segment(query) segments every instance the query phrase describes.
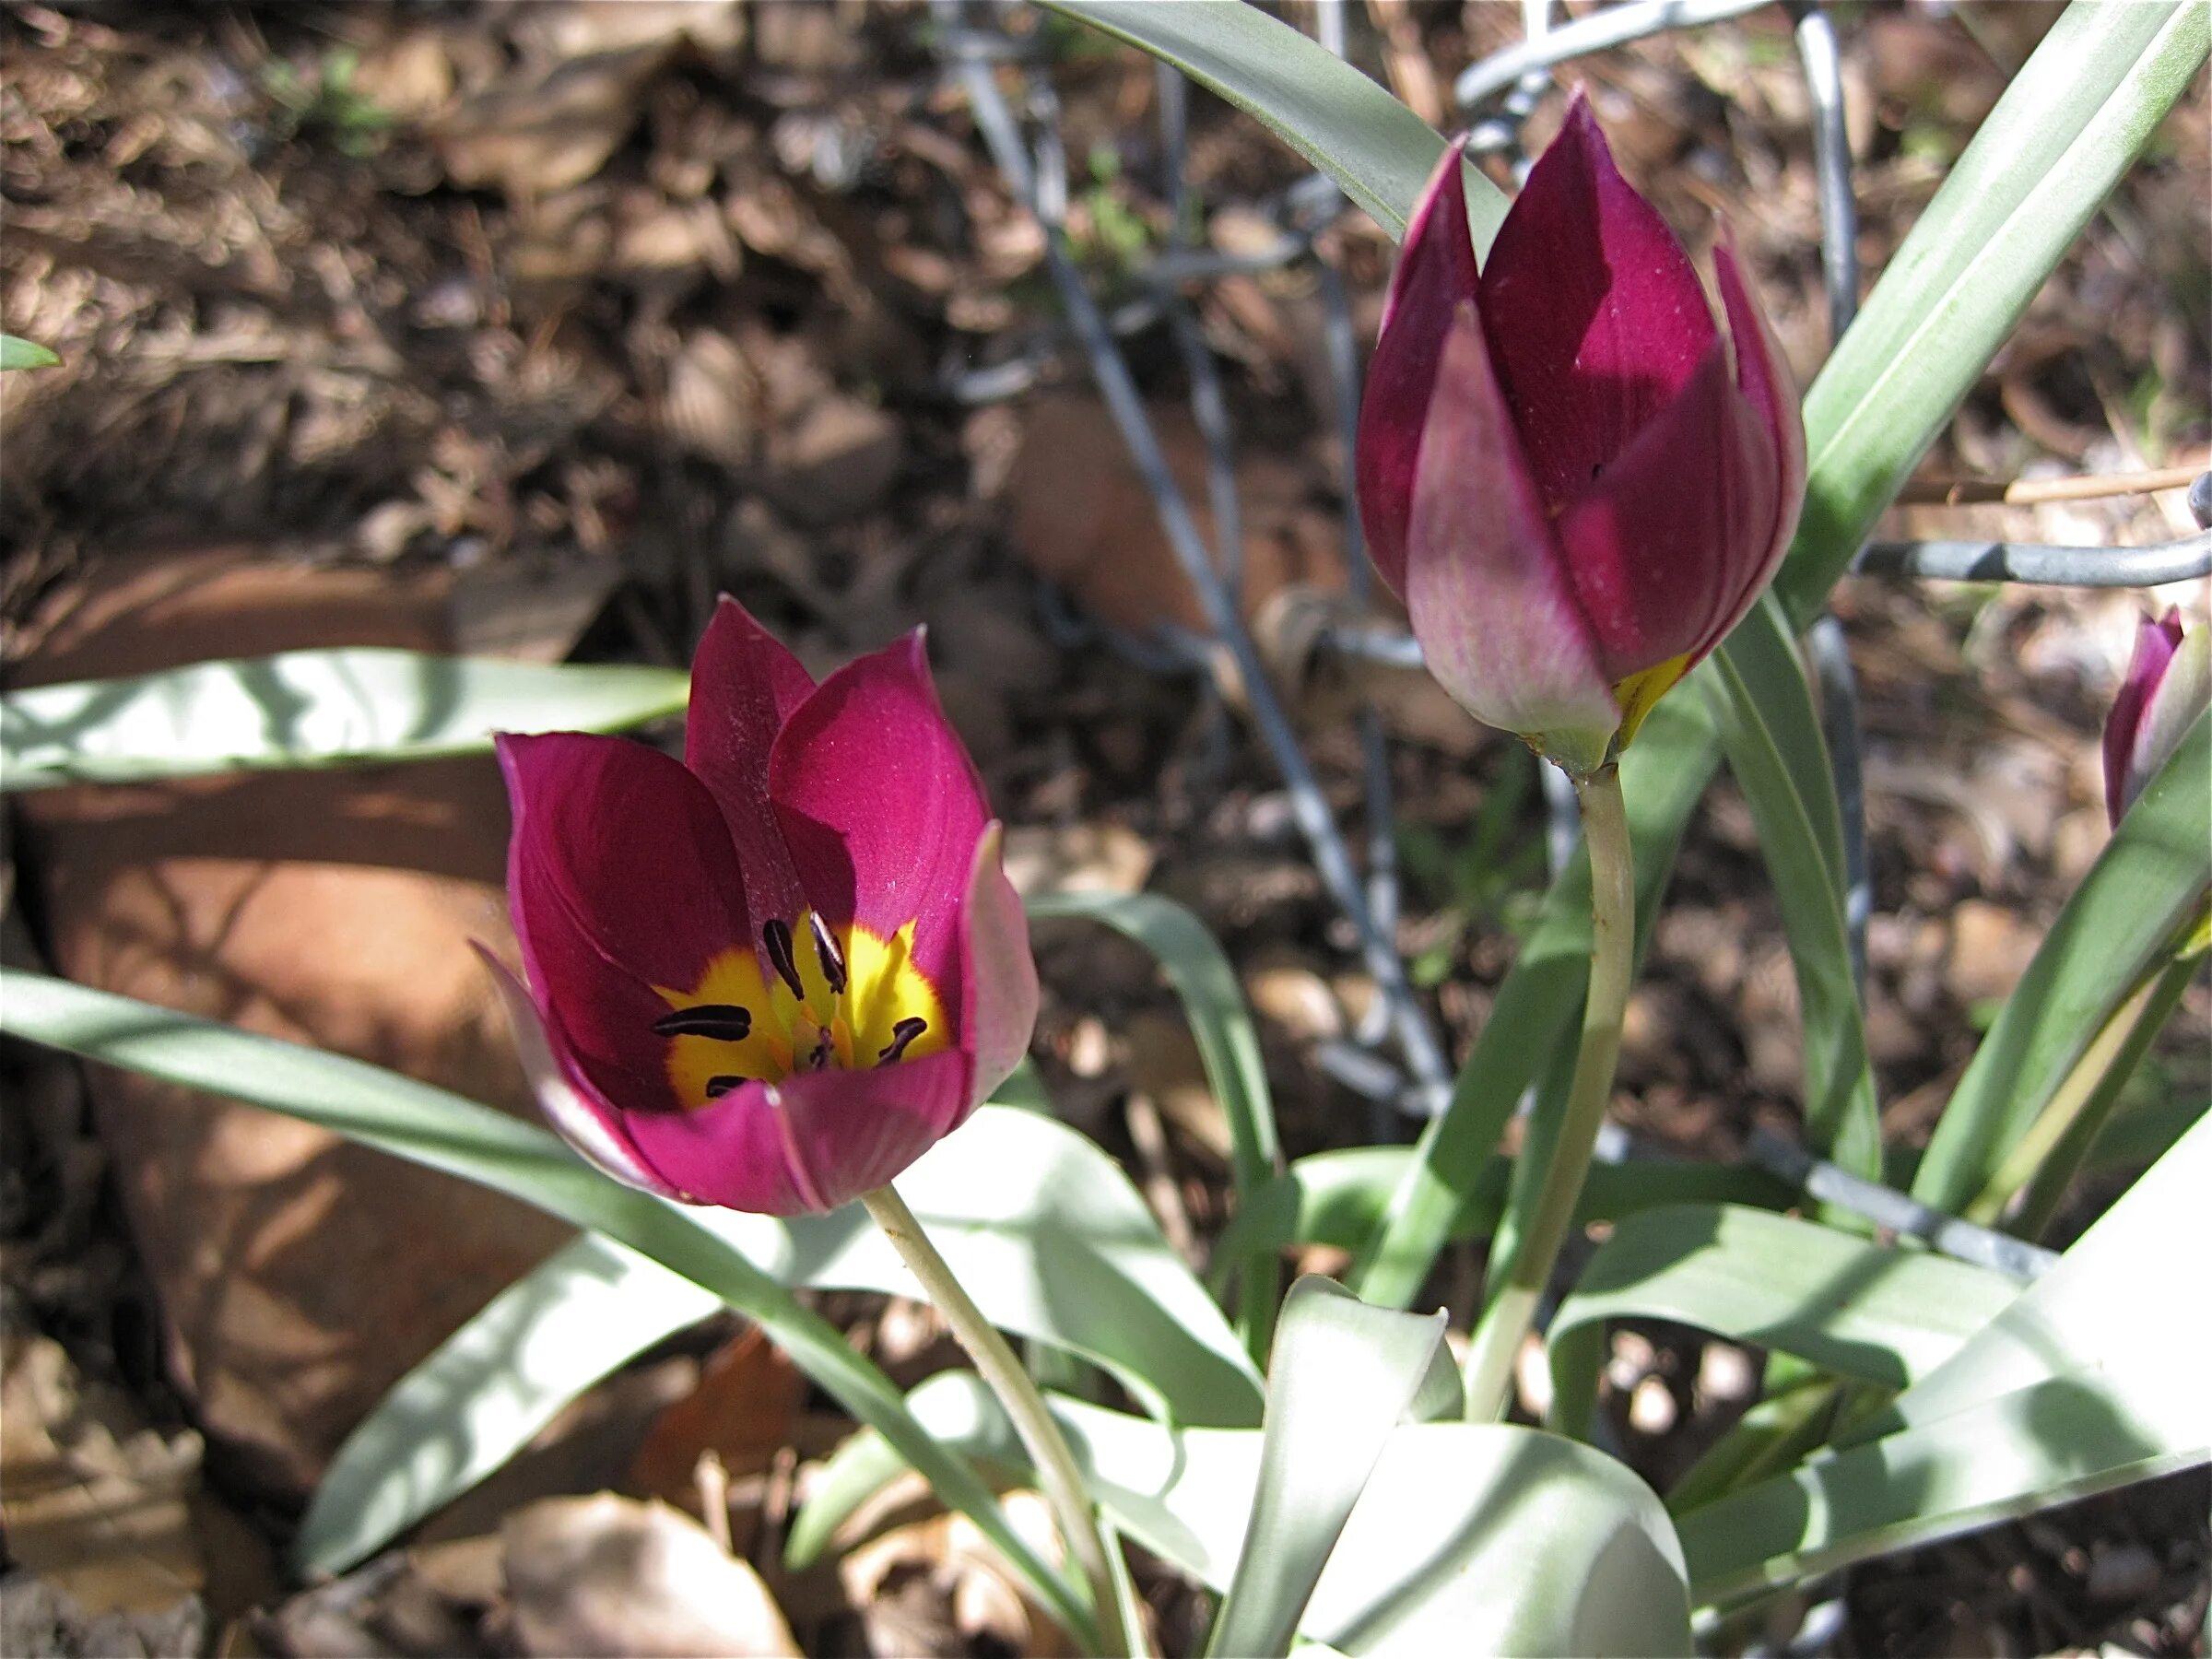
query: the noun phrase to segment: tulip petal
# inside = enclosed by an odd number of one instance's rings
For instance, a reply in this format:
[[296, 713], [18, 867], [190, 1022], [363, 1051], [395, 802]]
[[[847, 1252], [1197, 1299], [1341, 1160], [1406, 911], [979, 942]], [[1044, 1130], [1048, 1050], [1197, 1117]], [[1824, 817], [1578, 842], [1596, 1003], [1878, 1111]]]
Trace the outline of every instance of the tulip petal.
[[677, 1110], [678, 1104], [665, 1076], [665, 1043], [652, 1028], [669, 1009], [655, 987], [689, 988], [699, 982], [715, 956], [751, 938], [728, 830], [707, 788], [680, 764], [643, 745], [614, 737], [558, 734], [497, 739], [514, 818], [509, 868], [510, 907], [531, 986], [554, 1036], [585, 1077], [626, 1111]]
[[1523, 455], [1473, 301], [1463, 303], [1442, 345], [1414, 496], [1406, 572], [1408, 614], [1430, 671], [1455, 699], [1486, 724], [1526, 735], [1570, 729], [1610, 734], [1619, 719], [1607, 677], [1600, 672], [1589, 627], [1569, 581], [1544, 505]]
[[1369, 554], [1383, 581], [1401, 597], [1406, 593], [1406, 538], [1413, 510], [1414, 477], [1443, 343], [1458, 306], [1477, 293], [1477, 274], [1461, 177], [1463, 140], [1447, 147], [1412, 213], [1386, 298], [1382, 331], [1369, 366], [1356, 441], [1356, 488]]
[[1680, 243], [1655, 210], [1622, 179], [1585, 99], [1577, 92], [1560, 135], [1538, 159], [1503, 221], [1481, 274], [1479, 300], [1501, 383], [1545, 504], [1555, 514], [1583, 494], [1687, 384], [1717, 335], [1706, 296]]
[[1555, 526], [1578, 599], [1590, 623], [1601, 670], [1610, 684], [1681, 656], [1687, 668], [1747, 606], [1771, 568], [1780, 465], [1763, 419], [1731, 383], [1724, 347], [1717, 336], [1681, 396], [1659, 413], [1587, 495], [1569, 507]]
[[805, 905], [799, 884], [769, 800], [768, 777], [771, 746], [786, 720], [815, 689], [813, 678], [788, 649], [765, 630], [735, 599], [724, 595], [694, 656], [684, 762], [711, 790], [727, 822], [751, 917], [792, 921]]
[[1760, 571], [1750, 582], [1735, 611], [1724, 618], [1697, 653], [1701, 656], [1719, 643], [1749, 609], [1779, 567], [1794, 534], [1805, 499], [1807, 477], [1806, 444], [1798, 392], [1772, 326], [1742, 279], [1739, 265], [1726, 234], [1714, 250], [1715, 268], [1735, 359], [1737, 390], [1762, 421], [1777, 460], [1777, 508], [1771, 539]]
[[973, 764], [940, 706], [931, 679], [923, 636], [919, 629], [882, 651], [862, 657], [830, 676], [787, 722], [772, 750], [769, 790], [809, 904], [834, 927], [853, 921], [887, 939], [914, 923], [913, 962], [936, 989], [950, 1018], [966, 1021], [959, 981], [963, 940], [959, 925], [977, 844], [990, 816]]
[[969, 1057], [950, 1050], [919, 1059], [855, 1071], [831, 1069], [799, 1073], [777, 1084], [748, 1083], [705, 1108], [689, 1112], [635, 1116], [628, 1124], [641, 1154], [701, 1203], [784, 1217], [830, 1209], [888, 1182], [966, 1118], [971, 1107]]
[[2166, 701], [2169, 712], [2165, 719], [2177, 737], [2188, 720], [2174, 717], [2191, 700], [2186, 683], [2174, 694], [2166, 693], [2177, 655], [2184, 646], [2184, 633], [2178, 607], [2170, 607], [2164, 618], [2141, 618], [2128, 669], [2113, 701], [2103, 731], [2102, 754], [2108, 814], [2114, 824], [2138, 794], [2154, 768], [2146, 764], [2154, 735], [2149, 716], [2156, 703]]
[[681, 1199], [685, 1194], [660, 1178], [645, 1162], [623, 1129], [623, 1116], [575, 1067], [560, 1063], [559, 1043], [545, 1024], [528, 991], [486, 947], [474, 947], [489, 971], [508, 1018], [525, 1077], [547, 1122], [587, 1163], [623, 1183], [665, 1198]]
[[2177, 610], [2171, 610], [2167, 619], [2176, 637], [2171, 654], [2161, 677], [2147, 696], [2128, 762], [2124, 803], [2129, 806], [2179, 747], [2184, 734], [2212, 700], [2212, 631], [2203, 629], [2183, 635]]
[[963, 981], [966, 987], [960, 1047], [972, 1055], [975, 1071], [973, 1092], [976, 1100], [988, 1099], [1027, 1053], [1039, 1008], [1039, 982], [1022, 902], [1004, 871], [1001, 856], [1002, 827], [995, 820], [987, 826], [974, 850], [964, 912]]

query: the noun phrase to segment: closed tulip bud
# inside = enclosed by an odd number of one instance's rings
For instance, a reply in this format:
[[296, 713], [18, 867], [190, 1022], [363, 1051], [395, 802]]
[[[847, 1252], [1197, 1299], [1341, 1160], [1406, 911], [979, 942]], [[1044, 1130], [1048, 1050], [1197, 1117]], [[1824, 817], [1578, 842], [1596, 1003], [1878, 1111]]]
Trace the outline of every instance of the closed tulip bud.
[[2108, 814], [2114, 825], [2172, 754], [2186, 731], [2212, 701], [2212, 634], [2201, 629], [2192, 634], [2183, 629], [2178, 609], [2170, 608], [2162, 621], [2142, 617], [2129, 669], [2112, 705], [2103, 734], [2103, 760]]
[[1512, 731], [1578, 775], [1602, 765], [1630, 742], [1648, 709], [1739, 622], [1771, 577], [1794, 529], [1805, 489], [1805, 443], [1795, 393], [1781, 351], [1724, 245], [1714, 255], [1728, 337], [1723, 337], [1688, 256], [1656, 212], [1620, 176], [1588, 105], [1577, 95], [1561, 135], [1535, 164], [1479, 270], [1471, 241], [1457, 147], [1448, 150], [1414, 212], [1392, 281], [1359, 420], [1356, 478], [1369, 547], [1382, 577], [1405, 602], [1431, 673], [1478, 720]]

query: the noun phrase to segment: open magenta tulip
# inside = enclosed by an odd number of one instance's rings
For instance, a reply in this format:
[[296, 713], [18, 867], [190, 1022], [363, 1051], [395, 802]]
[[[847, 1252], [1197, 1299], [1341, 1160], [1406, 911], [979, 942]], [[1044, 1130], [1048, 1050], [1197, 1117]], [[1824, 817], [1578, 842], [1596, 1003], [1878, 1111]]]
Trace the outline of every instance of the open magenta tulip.
[[1037, 1010], [1037, 983], [1021, 906], [1001, 869], [999, 826], [991, 820], [978, 776], [936, 699], [919, 631], [815, 683], [797, 660], [732, 600], [724, 599], [695, 658], [684, 762], [626, 739], [571, 734], [499, 739], [513, 814], [508, 897], [529, 982], [526, 994], [501, 974], [528, 1066], [550, 1121], [590, 1159], [618, 1178], [672, 1198], [777, 1215], [821, 1211], [884, 1185], [957, 1125], [1008, 1075], [1026, 1049]]
[[2162, 620], [2142, 617], [2129, 668], [2108, 717], [2103, 735], [2103, 763], [2108, 815], [2114, 825], [2171, 756], [2192, 724], [2212, 702], [2212, 634], [2202, 629], [2192, 634], [2183, 629], [2179, 610], [2171, 607]]
[[1375, 566], [1405, 603], [1431, 673], [1478, 720], [1517, 733], [1573, 772], [1588, 772], [1628, 743], [1647, 710], [1740, 620], [1771, 577], [1793, 534], [1805, 489], [1804, 429], [1783, 358], [1724, 245], [1714, 255], [1735, 362], [1686, 252], [1655, 211], [1620, 177], [1595, 121], [1578, 94], [1560, 135], [1535, 164], [1477, 273], [1455, 147], [1448, 150], [1413, 213], [1391, 287], [1359, 420], [1356, 484]]

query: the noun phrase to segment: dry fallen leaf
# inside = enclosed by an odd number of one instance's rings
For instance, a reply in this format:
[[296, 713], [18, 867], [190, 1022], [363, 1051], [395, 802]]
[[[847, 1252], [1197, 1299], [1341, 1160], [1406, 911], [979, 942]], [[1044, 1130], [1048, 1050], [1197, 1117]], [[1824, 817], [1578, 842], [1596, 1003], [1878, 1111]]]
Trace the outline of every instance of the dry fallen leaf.
[[806, 1382], [787, 1356], [757, 1326], [747, 1326], [718, 1348], [701, 1366], [697, 1386], [664, 1409], [653, 1423], [632, 1465], [629, 1486], [679, 1502], [696, 1493], [696, 1472], [701, 1456], [712, 1453], [734, 1477], [765, 1470], [778, 1450], [790, 1443], [795, 1414], [806, 1394]]
[[[840, 1583], [867, 1628], [871, 1651], [877, 1654], [953, 1655], [993, 1650], [1020, 1655], [1025, 1659], [1055, 1659], [1081, 1652], [1070, 1636], [1039, 1606], [967, 1516], [947, 1512], [893, 1527], [845, 1552], [839, 1561]], [[1033, 1491], [1006, 1493], [1003, 1505], [1013, 1526], [1042, 1549], [1053, 1548], [1049, 1508]]]
[[202, 1442], [189, 1431], [168, 1438], [143, 1424], [122, 1392], [85, 1382], [60, 1345], [10, 1318], [0, 1325], [0, 1516], [12, 1562], [62, 1590], [88, 1614], [160, 1612], [197, 1594], [205, 1584], [205, 1566], [191, 1533], [190, 1498], [198, 1482]]
[[673, 1659], [800, 1655], [798, 1647], [778, 1606], [752, 1566], [725, 1554], [698, 1524], [663, 1502], [643, 1503], [605, 1492], [591, 1497], [548, 1499], [508, 1516], [501, 1529], [505, 1579], [514, 1637], [524, 1653], [548, 1659], [626, 1659], [627, 1655], [653, 1654]]

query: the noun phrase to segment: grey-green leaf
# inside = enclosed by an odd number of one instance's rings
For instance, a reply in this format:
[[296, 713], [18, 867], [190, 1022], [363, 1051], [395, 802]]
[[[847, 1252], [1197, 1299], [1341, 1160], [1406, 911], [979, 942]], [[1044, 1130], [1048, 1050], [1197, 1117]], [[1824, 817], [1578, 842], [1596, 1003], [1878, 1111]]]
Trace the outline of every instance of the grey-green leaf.
[[688, 677], [678, 670], [640, 666], [550, 665], [377, 648], [340, 648], [205, 663], [135, 677], [42, 686], [0, 695], [0, 788], [36, 789], [75, 781], [127, 782], [239, 771], [327, 766], [424, 758], [488, 749], [497, 731], [617, 730], [684, 711]]
[[1866, 534], [2085, 225], [2173, 107], [2212, 45], [2212, 10], [2197, 0], [2134, 0], [2118, 5], [2075, 0], [2009, 86], [1884, 272], [1878, 286], [1815, 381], [1805, 402], [1810, 485], [1803, 522], [1776, 588], [1794, 620], [1802, 624], [1817, 613]]
[[1422, 1316], [1367, 1306], [1333, 1280], [1309, 1276], [1297, 1280], [1285, 1300], [1270, 1365], [1270, 1385], [1252, 1513], [1234, 1574], [1206, 1646], [1208, 1655], [1276, 1655], [1288, 1653], [1309, 1598], [1394, 1427], [1409, 1415], [1421, 1421], [1459, 1416], [1463, 1392], [1443, 1338], [1444, 1314]]
[[[1406, 1423], [1392, 1433], [1305, 1608], [1300, 1634], [1351, 1655], [1433, 1653], [1650, 1655], [1689, 1652], [1687, 1604], [1674, 1529], [1653, 1494], [1618, 1461], [1559, 1437], [1501, 1424]], [[1050, 1402], [1105, 1514], [1130, 1537], [1212, 1588], [1228, 1586], [1242, 1548], [1259, 1472], [1262, 1434], [1253, 1430], [1173, 1430], [1124, 1414], [1054, 1396]], [[908, 1397], [911, 1412], [944, 1442], [1022, 1478], [1023, 1453], [996, 1404], [971, 1375], [952, 1371], [929, 1380]], [[874, 1435], [861, 1434], [834, 1454], [794, 1527], [792, 1555], [815, 1559], [842, 1518], [898, 1471], [898, 1461]]]
[[1808, 1140], [1818, 1153], [1866, 1179], [1879, 1179], [1881, 1154], [1878, 1107], [1850, 951], [1841, 889], [1840, 822], [1822, 739], [1807, 686], [1778, 607], [1767, 599], [1699, 673], [1729, 763], [1750, 808], [1764, 862], [1778, 900], [1800, 996], [1806, 1069], [1805, 1123]]
[[505, 1464], [570, 1402], [649, 1347], [720, 1310], [722, 1298], [631, 1250], [594, 1234], [583, 1234], [505, 1289], [394, 1386], [346, 1440], [321, 1480], [293, 1543], [293, 1559], [308, 1573], [342, 1571]]
[[1727, 1338], [1791, 1353], [1837, 1374], [1891, 1389], [1902, 1388], [1944, 1362], [2014, 1299], [2019, 1286], [1994, 1272], [1922, 1252], [1876, 1244], [1818, 1223], [1732, 1205], [1683, 1205], [1646, 1210], [1622, 1218], [1589, 1262], [1547, 1333], [1555, 1391], [1550, 1426], [1579, 1437], [1588, 1435], [1607, 1320], [1630, 1317], [1686, 1324]]
[[2171, 757], [2125, 815], [2090, 870], [2069, 899], [1963, 1075], [1937, 1124], [1913, 1180], [1912, 1194], [1930, 1206], [1956, 1213], [1978, 1194], [2016, 1141], [2036, 1119], [2112, 1013], [2171, 948], [2175, 932], [2200, 909], [2212, 878], [2212, 712], [2199, 717]]
[[1678, 1523], [1700, 1600], [1723, 1601], [1850, 1562], [2212, 1459], [2212, 1404], [2204, 1382], [2212, 1371], [2212, 1326], [2194, 1306], [2176, 1306], [2176, 1265], [2212, 1261], [2212, 1119], [2199, 1123], [2043, 1276], [1880, 1415], [1797, 1469], [1687, 1513]]
[[[1409, 209], [1436, 166], [1445, 141], [1394, 96], [1299, 31], [1241, 0], [1188, 0], [1165, 6], [1154, 0], [1043, 0], [1052, 8], [1144, 49], [1263, 123], [1314, 165], [1328, 172], [1394, 239], [1402, 238]], [[1463, 170], [1477, 248], [1486, 250], [1505, 213], [1505, 197], [1485, 178], [1469, 167]]]
[[57, 366], [63, 360], [47, 347], [12, 335], [0, 334], [0, 372]]
[[[1079, 918], [1102, 924], [1144, 946], [1158, 959], [1183, 1005], [1211, 1090], [1222, 1110], [1231, 1141], [1231, 1177], [1239, 1208], [1277, 1172], [1282, 1157], [1260, 1042], [1233, 968], [1215, 938], [1188, 909], [1159, 895], [1066, 892], [1035, 896], [1026, 902], [1032, 919]], [[1252, 1251], [1240, 1260], [1237, 1308], [1249, 1349], [1256, 1357], [1265, 1354], [1280, 1290], [1278, 1267], [1272, 1251]]]
[[706, 1213], [675, 1206], [606, 1179], [542, 1129], [429, 1085], [355, 1060], [242, 1031], [41, 974], [0, 968], [0, 1031], [94, 1060], [267, 1108], [417, 1162], [511, 1194], [582, 1228], [594, 1229], [698, 1284], [763, 1326], [800, 1368], [857, 1418], [881, 1431], [952, 1506], [969, 1514], [1069, 1630], [1090, 1632], [1089, 1615], [1063, 1580], [1012, 1527], [995, 1499], [971, 1468], [922, 1429], [879, 1369], [851, 1349], [841, 1335], [705, 1224]]
[[[951, 1265], [994, 1323], [1091, 1359], [1165, 1418], [1190, 1422], [1251, 1423], [1259, 1413], [1259, 1382], [1218, 1310], [1171, 1249], [1119, 1168], [1093, 1145], [1059, 1124], [1014, 1108], [986, 1108], [901, 1177], [900, 1188]], [[315, 1499], [296, 1547], [306, 1570], [342, 1571], [513, 1456], [566, 1403], [649, 1345], [712, 1312], [717, 1299], [607, 1241], [586, 1236], [502, 1293], [396, 1385], [347, 1441]], [[698, 1218], [783, 1287], [911, 1293], [911, 1278], [863, 1215], [850, 1210], [788, 1220], [702, 1212]]]

